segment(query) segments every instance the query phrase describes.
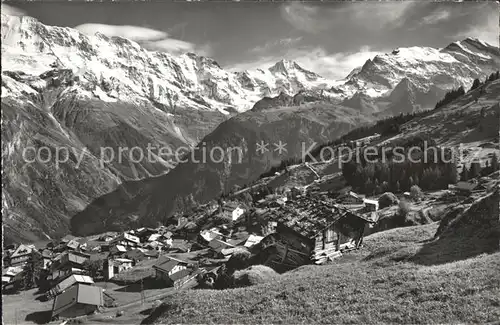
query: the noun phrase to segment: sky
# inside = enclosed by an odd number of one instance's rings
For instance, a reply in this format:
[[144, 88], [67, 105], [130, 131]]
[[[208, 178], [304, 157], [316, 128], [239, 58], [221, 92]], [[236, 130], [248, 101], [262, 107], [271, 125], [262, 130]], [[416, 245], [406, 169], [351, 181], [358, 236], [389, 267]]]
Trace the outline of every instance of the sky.
[[498, 47], [499, 27], [499, 5], [491, 2], [415, 2], [405, 1], [383, 2], [260, 2], [243, 0], [230, 2], [215, 1], [193, 2], [117, 2], [109, 3], [72, 1], [2, 3], [2, 13], [33, 16], [46, 25], [71, 27], [91, 35], [98, 31], [109, 36], [122, 36], [135, 41], [147, 49], [167, 52], [175, 54], [190, 52], [212, 57], [225, 69], [233, 71], [261, 68], [268, 68], [281, 59], [294, 60], [307, 69], [330, 79], [342, 79], [355, 68], [363, 65], [366, 60], [399, 47], [416, 46], [444, 47], [453, 41], [471, 37], [476, 37]]

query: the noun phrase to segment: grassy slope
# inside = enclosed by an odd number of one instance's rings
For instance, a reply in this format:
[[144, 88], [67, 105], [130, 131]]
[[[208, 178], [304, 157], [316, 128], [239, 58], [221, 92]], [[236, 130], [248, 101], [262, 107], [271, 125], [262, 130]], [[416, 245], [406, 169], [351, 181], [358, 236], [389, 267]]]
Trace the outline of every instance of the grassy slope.
[[464, 260], [427, 266], [410, 262], [397, 262], [409, 259], [433, 237], [438, 225], [434, 223], [428, 225], [394, 229], [369, 236], [365, 240], [365, 249], [334, 264], [325, 266], [305, 266], [282, 276], [277, 281], [252, 287], [221, 291], [209, 290], [184, 292], [170, 298], [143, 323], [303, 323], [441, 323], [464, 322], [490, 322], [500, 318], [500, 253], [485, 254]]

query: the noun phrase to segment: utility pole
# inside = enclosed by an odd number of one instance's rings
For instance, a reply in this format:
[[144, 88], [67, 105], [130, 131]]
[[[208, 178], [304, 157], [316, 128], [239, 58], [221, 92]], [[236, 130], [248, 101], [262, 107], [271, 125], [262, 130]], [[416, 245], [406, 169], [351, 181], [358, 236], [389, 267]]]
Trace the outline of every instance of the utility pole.
[[144, 287], [143, 284], [143, 278], [141, 278], [141, 304], [144, 305], [145, 301]]

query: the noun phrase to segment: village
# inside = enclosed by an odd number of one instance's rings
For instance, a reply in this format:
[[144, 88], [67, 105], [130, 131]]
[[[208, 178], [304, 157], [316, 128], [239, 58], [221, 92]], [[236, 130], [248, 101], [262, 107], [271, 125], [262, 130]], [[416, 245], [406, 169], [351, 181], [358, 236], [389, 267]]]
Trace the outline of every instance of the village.
[[[234, 271], [254, 265], [265, 265], [280, 274], [308, 264], [318, 265], [335, 262], [339, 258], [363, 247], [363, 237], [374, 232], [407, 225], [408, 219], [415, 224], [431, 223], [452, 202], [471, 200], [489, 190], [495, 183], [491, 177], [481, 177], [451, 185], [448, 190], [425, 192], [414, 186], [411, 191], [398, 194], [386, 193], [369, 197], [355, 192], [348, 186], [333, 187], [332, 175], [322, 176], [307, 162], [261, 181], [261, 187], [252, 187], [253, 196], [248, 194], [249, 188], [236, 190], [231, 195], [197, 207], [188, 213], [176, 216], [167, 224], [155, 228], [143, 227], [120, 232], [112, 232], [81, 238], [68, 235], [44, 244], [22, 244], [5, 247], [3, 260], [2, 285], [5, 306], [11, 306], [8, 322], [31, 321], [38, 323], [47, 323], [89, 315], [106, 313], [119, 318], [129, 306], [154, 302], [181, 289], [225, 289], [239, 286], [230, 278]], [[271, 188], [267, 186], [287, 174], [300, 170], [315, 179], [312, 185]], [[21, 295], [21, 304], [29, 305], [24, 313], [15, 305]], [[402, 208], [405, 215], [401, 222]]]

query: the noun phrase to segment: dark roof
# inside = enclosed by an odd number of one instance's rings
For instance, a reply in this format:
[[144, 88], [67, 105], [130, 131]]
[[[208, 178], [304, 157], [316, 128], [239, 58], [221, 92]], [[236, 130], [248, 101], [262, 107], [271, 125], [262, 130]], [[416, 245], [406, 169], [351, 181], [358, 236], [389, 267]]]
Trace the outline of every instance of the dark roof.
[[94, 283], [93, 279], [89, 276], [73, 274], [71, 274], [71, 275], [62, 280], [56, 285], [52, 288], [53, 292], [57, 293], [61, 292], [67, 288], [70, 287], [76, 283], [88, 284], [92, 285]]
[[310, 197], [294, 201], [291, 205], [281, 207], [272, 211], [270, 221], [274, 221], [293, 230], [305, 237], [312, 238], [329, 226], [346, 217], [351, 217], [358, 218], [366, 222], [374, 222], [347, 209], [339, 206], [327, 200], [322, 200], [318, 198]]
[[102, 288], [95, 286], [86, 285], [82, 284], [76, 284], [63, 291], [61, 294], [57, 295], [54, 301], [52, 312], [52, 317], [56, 316], [65, 310], [78, 303], [99, 306], [103, 305], [103, 294]]
[[456, 186], [457, 189], [471, 191], [475, 189], [478, 185], [477, 183], [462, 182], [458, 182]]
[[62, 238], [61, 239], [62, 242], [68, 242], [72, 240], [78, 238], [72, 235], [69, 234], [67, 235]]
[[171, 271], [176, 265], [181, 264], [187, 264], [190, 262], [184, 261], [170, 257], [161, 257], [159, 262], [158, 262], [152, 267], [154, 268], [167, 273]]
[[172, 281], [175, 281], [183, 278], [190, 275], [192, 271], [188, 269], [183, 269], [169, 276]]
[[66, 245], [68, 248], [77, 249], [80, 245], [81, 244], [77, 241], [73, 239], [69, 241]]
[[222, 249], [235, 247], [234, 246], [234, 245], [228, 243], [218, 239], [214, 239], [209, 242], [208, 246], [218, 252], [221, 252], [222, 250]]
[[20, 244], [14, 251], [10, 257], [12, 258], [22, 256], [32, 254], [30, 253], [34, 250], [34, 246], [30, 245], [29, 245]]

